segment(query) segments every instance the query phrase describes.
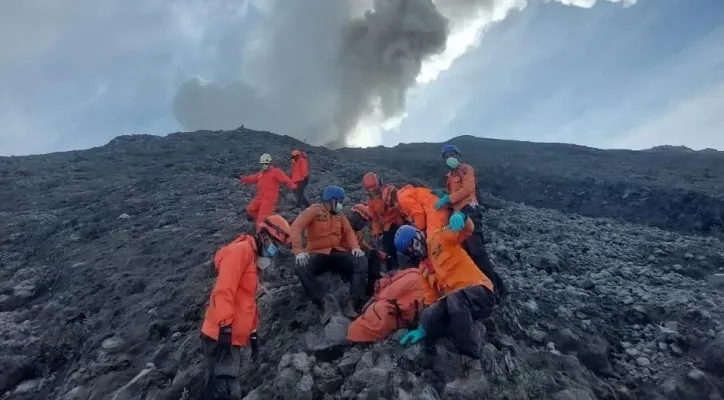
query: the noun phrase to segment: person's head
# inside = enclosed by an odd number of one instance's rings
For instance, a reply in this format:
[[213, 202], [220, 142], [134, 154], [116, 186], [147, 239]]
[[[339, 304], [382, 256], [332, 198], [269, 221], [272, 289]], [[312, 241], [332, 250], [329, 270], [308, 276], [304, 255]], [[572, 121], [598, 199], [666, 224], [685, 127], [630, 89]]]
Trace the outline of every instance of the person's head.
[[260, 167], [262, 171], [267, 170], [272, 162], [272, 158], [270, 154], [266, 153], [265, 153], [260, 156]]
[[367, 192], [370, 197], [376, 197], [380, 196], [380, 192], [382, 184], [382, 182], [378, 175], [372, 172], [368, 172], [363, 176], [362, 183], [364, 188]]
[[259, 255], [265, 257], [274, 257], [277, 253], [280, 247], [287, 246], [290, 242], [290, 225], [286, 219], [280, 215], [276, 214], [272, 214], [264, 219], [257, 227], [256, 239]]
[[385, 185], [382, 190], [381, 195], [383, 203], [386, 208], [394, 208], [398, 206], [397, 193], [397, 189], [392, 185]]
[[411, 225], [402, 225], [397, 231], [394, 237], [394, 244], [398, 252], [402, 253], [416, 260], [423, 260], [427, 258], [427, 245], [424, 233]]
[[363, 204], [357, 204], [352, 207], [348, 218], [352, 227], [355, 231], [361, 231], [368, 225], [372, 218], [369, 208]]
[[295, 149], [296, 150], [292, 150], [291, 155], [291, 159], [294, 160], [299, 159], [297, 158], [301, 157], [301, 152], [299, 150]]
[[333, 214], [339, 214], [343, 209], [343, 201], [345, 197], [345, 193], [344, 189], [338, 186], [330, 185], [323, 190], [322, 197], [323, 204], [326, 209]]
[[457, 168], [459, 164], [459, 160], [460, 152], [457, 146], [451, 144], [447, 144], [442, 147], [441, 152], [441, 156], [449, 168], [453, 169]]

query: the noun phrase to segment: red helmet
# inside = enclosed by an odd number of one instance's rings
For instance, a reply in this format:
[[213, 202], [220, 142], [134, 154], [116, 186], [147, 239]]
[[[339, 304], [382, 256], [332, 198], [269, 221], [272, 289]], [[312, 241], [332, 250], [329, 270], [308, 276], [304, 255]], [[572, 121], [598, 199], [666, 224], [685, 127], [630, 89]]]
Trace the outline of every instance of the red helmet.
[[384, 204], [387, 208], [393, 206], [393, 203], [397, 201], [397, 189], [392, 185], [385, 185], [382, 190], [381, 196]]
[[286, 219], [280, 215], [276, 214], [272, 214], [264, 219], [257, 227], [257, 232], [260, 233], [264, 232], [268, 234], [273, 238], [283, 244], [287, 244], [291, 243], [290, 234], [291, 229], [290, 225]]
[[351, 209], [351, 211], [356, 213], [363, 219], [368, 222], [372, 220], [372, 216], [368, 206], [364, 204], [355, 204]]
[[372, 172], [367, 172], [363, 177], [362, 182], [365, 189], [376, 189], [380, 187], [382, 183], [378, 175]]

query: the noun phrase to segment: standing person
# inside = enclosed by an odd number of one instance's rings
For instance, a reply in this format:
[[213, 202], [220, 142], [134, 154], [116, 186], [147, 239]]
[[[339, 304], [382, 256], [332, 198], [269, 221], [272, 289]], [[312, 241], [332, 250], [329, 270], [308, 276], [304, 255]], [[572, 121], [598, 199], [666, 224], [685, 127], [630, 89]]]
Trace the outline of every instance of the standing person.
[[257, 231], [262, 222], [268, 216], [275, 212], [279, 197], [279, 188], [280, 184], [284, 184], [293, 190], [297, 187], [292, 180], [280, 169], [271, 165], [272, 157], [267, 153], [260, 155], [260, 171], [257, 173], [240, 177], [241, 184], [256, 184], [256, 193], [251, 202], [247, 205], [246, 210], [248, 217], [256, 222]]
[[447, 175], [447, 190], [449, 194], [443, 195], [435, 204], [436, 209], [447, 207], [453, 211], [449, 221], [451, 230], [456, 231], [463, 229], [465, 219], [470, 218], [474, 225], [474, 233], [465, 240], [464, 247], [470, 256], [481, 269], [483, 273], [491, 279], [495, 287], [496, 294], [503, 298], [507, 295], [507, 289], [502, 279], [496, 272], [485, 247], [482, 208], [478, 205], [476, 180], [474, 168], [468, 164], [460, 162], [460, 152], [455, 145], [447, 144], [442, 147], [441, 154], [450, 170]]
[[296, 200], [295, 208], [305, 208], [311, 204], [305, 194], [305, 189], [309, 182], [309, 171], [308, 158], [306, 153], [296, 149], [291, 152], [291, 172], [290, 176], [292, 181], [296, 184], [295, 194]]
[[378, 175], [372, 172], [368, 172], [363, 177], [362, 183], [369, 196], [367, 203], [372, 217], [371, 225], [373, 236], [376, 240], [381, 240], [383, 249], [391, 258], [387, 269], [394, 270], [398, 268], [399, 264], [398, 256], [394, 246], [394, 236], [398, 228], [404, 221], [401, 212], [392, 204], [394, 190], [394, 186], [390, 185], [383, 185]]
[[401, 252], [419, 261], [419, 269], [423, 277], [424, 303], [427, 307], [422, 311], [418, 328], [408, 331], [401, 339], [400, 344], [415, 343], [426, 337], [429, 344], [442, 337], [449, 336], [460, 354], [469, 358], [463, 360], [466, 367], [472, 367], [479, 362], [481, 355], [481, 339], [477, 330], [474, 326], [474, 321], [484, 319], [489, 317], [496, 302], [493, 283], [476, 265], [460, 244], [473, 233], [474, 227], [470, 219], [466, 218], [463, 229], [457, 232], [444, 228], [438, 230], [426, 238], [421, 231], [410, 225], [404, 225], [398, 231], [395, 237], [396, 248]]
[[[345, 190], [337, 186], [327, 186], [322, 193], [322, 203], [309, 206], [294, 220], [291, 226], [292, 249], [295, 256], [296, 266], [295, 270], [307, 295], [322, 312], [321, 323], [326, 325], [337, 308], [332, 296], [326, 294], [316, 277], [327, 271], [342, 275], [350, 280], [350, 297], [343, 312], [350, 319], [358, 316], [357, 311], [361, 308], [367, 283], [367, 261], [364, 253], [361, 249], [356, 236], [346, 216], [342, 213]], [[302, 233], [306, 232], [306, 246], [302, 246]]]
[[241, 348], [247, 345], [251, 346], [253, 360], [257, 362], [259, 353], [259, 341], [256, 332], [258, 324], [257, 304], [255, 298], [258, 287], [258, 278], [257, 263], [266, 258], [274, 257], [279, 248], [289, 244], [291, 227], [281, 215], [272, 214], [261, 222], [259, 232], [253, 235], [243, 234], [216, 252], [213, 262], [218, 273], [201, 328], [202, 349], [205, 360], [205, 373], [204, 400], [227, 399], [241, 399], [240, 377]]

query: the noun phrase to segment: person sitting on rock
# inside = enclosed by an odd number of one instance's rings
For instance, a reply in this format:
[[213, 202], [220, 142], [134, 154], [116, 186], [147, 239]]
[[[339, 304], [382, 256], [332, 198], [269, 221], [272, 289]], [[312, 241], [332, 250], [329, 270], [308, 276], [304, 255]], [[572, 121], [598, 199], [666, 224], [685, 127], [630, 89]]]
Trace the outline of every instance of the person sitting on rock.
[[372, 218], [369, 208], [364, 204], [356, 204], [351, 209], [347, 216], [351, 226], [354, 231], [361, 249], [364, 251], [368, 261], [368, 275], [366, 295], [371, 296], [374, 292], [375, 284], [382, 274], [382, 266], [394, 263], [389, 256], [385, 252], [373, 247], [367, 242], [363, 236], [363, 231], [369, 224]]
[[247, 205], [246, 210], [249, 219], [255, 221], [257, 230], [260, 228], [261, 224], [267, 217], [275, 212], [279, 197], [279, 188], [280, 184], [284, 184], [294, 191], [296, 184], [280, 169], [271, 165], [272, 157], [266, 153], [260, 156], [260, 162], [261, 170], [257, 173], [240, 177], [241, 184], [256, 184], [256, 193], [251, 202]]
[[431, 344], [438, 338], [450, 336], [460, 354], [478, 361], [481, 355], [481, 339], [477, 330], [474, 326], [474, 321], [488, 318], [496, 302], [493, 283], [477, 266], [461, 246], [462, 242], [473, 233], [474, 228], [471, 220], [467, 218], [461, 231], [455, 232], [447, 227], [437, 230], [426, 239], [424, 233], [411, 225], [404, 225], [398, 229], [395, 239], [395, 245], [398, 250], [419, 262], [419, 268], [422, 272], [425, 291], [425, 305], [433, 303], [423, 310], [417, 328], [409, 331], [401, 338], [400, 344], [416, 343], [424, 338]]
[[256, 332], [258, 323], [256, 296], [258, 288], [258, 278], [257, 264], [267, 260], [277, 254], [279, 248], [290, 243], [290, 225], [281, 215], [271, 214], [260, 223], [258, 233], [253, 235], [243, 234], [216, 252], [213, 262], [218, 273], [201, 328], [202, 349], [205, 359], [204, 399], [222, 399], [241, 398], [240, 376], [241, 348], [250, 344], [254, 360], [258, 359], [259, 343]]
[[393, 187], [390, 185], [383, 185], [378, 175], [372, 172], [368, 172], [363, 177], [362, 183], [369, 196], [367, 203], [372, 217], [371, 226], [373, 235], [376, 240], [381, 240], [383, 249], [391, 258], [392, 264], [387, 265], [391, 270], [397, 268], [398, 264], [397, 252], [394, 247], [394, 236], [397, 229], [404, 221], [398, 209], [393, 206], [390, 201], [390, 195]]
[[463, 227], [465, 218], [472, 220], [474, 227], [474, 232], [466, 240], [464, 244], [465, 249], [484, 274], [490, 277], [495, 286], [496, 293], [501, 299], [507, 295], [507, 289], [502, 279], [495, 270], [489, 255], [485, 247], [483, 220], [483, 211], [478, 202], [476, 181], [474, 168], [468, 164], [460, 162], [460, 152], [456, 146], [451, 144], [445, 144], [441, 150], [441, 155], [450, 169], [446, 176], [447, 182], [446, 186], [447, 194], [442, 195], [434, 205], [435, 209], [449, 208], [452, 212], [449, 222], [450, 228], [454, 231], [460, 231]]
[[291, 179], [296, 185], [295, 194], [296, 201], [295, 208], [301, 208], [310, 206], [310, 202], [304, 193], [309, 181], [309, 171], [308, 158], [305, 152], [296, 149], [291, 152], [291, 171], [290, 175]]
[[[296, 256], [296, 272], [306, 293], [322, 311], [321, 323], [325, 324], [329, 321], [336, 308], [330, 296], [326, 296], [324, 291], [316, 277], [326, 271], [335, 272], [350, 280], [350, 297], [344, 310], [345, 317], [355, 318], [364, 298], [367, 281], [367, 261], [349, 221], [343, 213], [344, 188], [336, 186], [327, 186], [322, 193], [322, 204], [313, 204], [302, 212], [293, 222], [291, 226], [292, 251]], [[302, 232], [306, 232], [306, 247], [302, 247]]]

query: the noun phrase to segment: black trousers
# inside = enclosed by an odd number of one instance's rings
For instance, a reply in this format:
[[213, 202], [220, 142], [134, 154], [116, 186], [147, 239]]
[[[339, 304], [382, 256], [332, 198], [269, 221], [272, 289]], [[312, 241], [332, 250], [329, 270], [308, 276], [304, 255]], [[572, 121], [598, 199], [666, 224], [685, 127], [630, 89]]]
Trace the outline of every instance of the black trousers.
[[399, 226], [395, 224], [392, 224], [389, 229], [383, 232], [382, 237], [382, 242], [383, 250], [390, 258], [387, 263], [387, 267], [388, 271], [392, 271], [398, 269], [399, 265], [398, 257], [398, 253], [396, 248], [394, 244], [394, 238]]
[[316, 305], [321, 305], [325, 295], [325, 291], [316, 278], [324, 272], [329, 272], [339, 274], [346, 280], [350, 280], [350, 296], [353, 300], [360, 301], [363, 299], [367, 286], [368, 278], [368, 262], [366, 257], [356, 257], [350, 253], [333, 249], [329, 255], [321, 253], [311, 253], [308, 265], [304, 266], [296, 265], [295, 270], [306, 293]]
[[485, 246], [485, 242], [483, 226], [483, 216], [480, 207], [467, 206], [461, 210], [472, 220], [474, 227], [473, 234], [463, 243], [463, 247], [479, 268], [492, 282], [495, 288], [495, 292], [500, 296], [505, 296], [507, 293], [507, 289], [502, 279], [495, 270], [492, 262]]
[[481, 320], [489, 317], [496, 302], [495, 294], [483, 286], [473, 286], [458, 290], [439, 300], [424, 310], [421, 315], [421, 324], [427, 333], [426, 340], [428, 344], [433, 344], [437, 339], [447, 336], [451, 338], [459, 353], [476, 359], [480, 359], [481, 345], [481, 339], [477, 329], [474, 329], [474, 321]]
[[205, 366], [203, 400], [241, 400], [241, 394], [240, 377], [241, 373], [241, 347], [233, 346], [228, 351], [217, 352], [216, 341], [202, 334], [201, 339], [201, 345]]
[[309, 182], [309, 178], [307, 176], [303, 181], [297, 182], [297, 186], [294, 192], [296, 200], [296, 204], [295, 207], [301, 208], [305, 208], [311, 205], [309, 200], [305, 194], [305, 190]]
[[368, 269], [367, 282], [365, 293], [368, 296], [372, 296], [374, 293], [374, 287], [376, 282], [380, 279], [382, 272], [382, 261], [380, 257], [380, 253], [377, 249], [372, 249], [366, 252]]

